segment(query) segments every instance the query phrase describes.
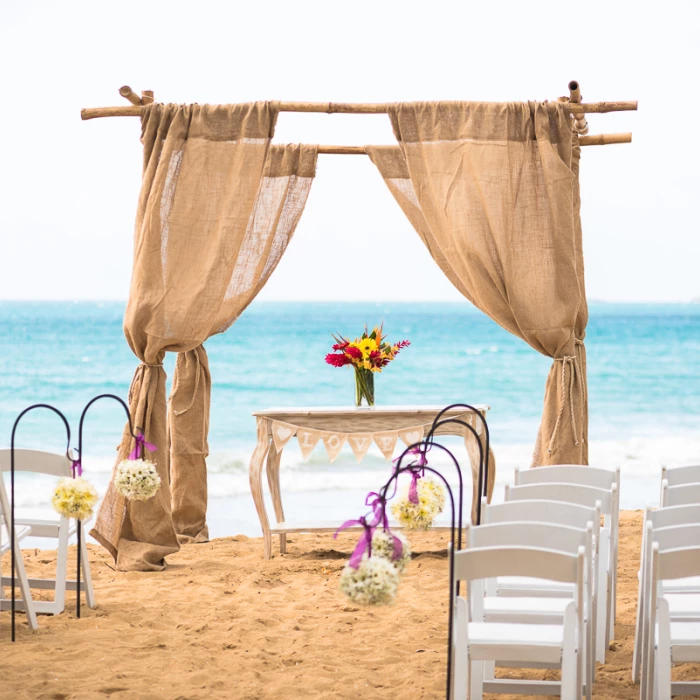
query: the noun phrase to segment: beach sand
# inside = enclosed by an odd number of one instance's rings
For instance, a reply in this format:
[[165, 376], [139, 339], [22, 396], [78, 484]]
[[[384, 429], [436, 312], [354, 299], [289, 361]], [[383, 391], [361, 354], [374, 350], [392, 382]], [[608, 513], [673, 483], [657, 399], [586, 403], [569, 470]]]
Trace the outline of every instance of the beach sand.
[[[9, 613], [0, 615], [0, 698], [36, 700], [89, 700], [103, 698], [151, 700], [306, 698], [444, 698], [446, 643], [447, 580], [446, 537], [444, 533], [411, 534], [415, 555], [402, 580], [396, 604], [382, 608], [361, 608], [348, 602], [338, 590], [338, 577], [355, 542], [353, 534], [291, 536], [286, 555], [263, 561], [261, 540], [239, 536], [186, 547], [169, 559], [170, 565], [163, 573], [116, 573], [106, 552], [96, 546], [90, 548], [97, 603], [95, 611], [84, 607], [82, 619], [76, 619], [72, 594], [68, 611], [57, 617], [39, 617], [40, 630], [32, 634], [20, 613], [17, 643], [9, 643]], [[599, 667], [594, 693], [595, 698], [638, 698], [639, 689], [630, 679], [636, 604], [641, 512], [622, 513], [616, 641], [605, 665]], [[56, 559], [54, 551], [24, 550], [30, 575], [49, 576]], [[677, 678], [700, 678], [700, 668], [688, 665], [674, 670]], [[552, 672], [533, 671], [523, 674], [531, 678], [555, 677]]]

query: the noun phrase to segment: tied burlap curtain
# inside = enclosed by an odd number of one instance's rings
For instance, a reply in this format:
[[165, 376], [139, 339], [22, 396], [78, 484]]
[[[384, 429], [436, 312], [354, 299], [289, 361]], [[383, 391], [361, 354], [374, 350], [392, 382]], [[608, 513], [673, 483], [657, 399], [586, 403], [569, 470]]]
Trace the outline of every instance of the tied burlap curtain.
[[400, 147], [367, 147], [389, 188], [441, 269], [466, 298], [513, 334], [528, 342], [535, 350], [554, 359], [545, 388], [544, 410], [532, 464], [587, 463], [587, 410], [585, 353], [583, 342], [587, 320], [582, 253], [578, 177], [579, 148], [567, 107], [559, 103], [417, 103], [392, 105], [389, 113]]
[[[154, 498], [146, 502], [126, 501], [110, 483], [92, 533], [115, 557], [119, 570], [162, 570], [165, 556], [179, 550], [178, 529], [185, 540], [206, 538], [206, 474], [204, 469], [211, 379], [202, 343], [211, 335], [229, 327], [266, 281], [284, 251], [305, 202], [315, 167], [316, 152], [301, 146], [269, 147], [278, 111], [276, 103], [249, 104], [216, 106], [152, 104], [143, 109], [144, 174], [137, 215], [132, 280], [124, 327], [128, 343], [141, 362], [134, 375], [128, 398], [133, 422], [158, 449], [149, 457], [155, 461], [163, 484]], [[170, 415], [173, 451], [173, 469], [169, 463], [170, 442], [162, 361], [167, 350], [182, 353], [176, 366]], [[126, 428], [117, 460], [125, 459], [134, 445]], [[171, 485], [175, 496], [171, 504]]]
[[[317, 153], [315, 147], [294, 145], [282, 146], [272, 145], [269, 149], [262, 181], [224, 298], [229, 310], [218, 319], [214, 333], [220, 333], [230, 327], [261, 290], [278, 264], [293, 234], [306, 202], [315, 173]], [[206, 541], [209, 537], [206, 522], [207, 496], [206, 463], [211, 381], [205, 348], [201, 345], [190, 351], [178, 354], [169, 404], [169, 413], [172, 505], [174, 526], [180, 544]]]

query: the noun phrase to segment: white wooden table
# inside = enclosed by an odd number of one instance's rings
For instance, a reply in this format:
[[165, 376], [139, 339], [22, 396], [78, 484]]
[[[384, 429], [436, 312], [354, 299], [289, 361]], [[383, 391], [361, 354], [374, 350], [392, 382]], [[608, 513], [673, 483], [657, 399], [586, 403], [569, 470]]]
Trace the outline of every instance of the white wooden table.
[[[257, 445], [250, 462], [249, 475], [251, 490], [263, 532], [265, 559], [272, 557], [272, 535], [280, 535], [280, 553], [286, 553], [286, 533], [334, 532], [352, 513], [334, 522], [285, 521], [279, 475], [283, 447], [278, 450], [273, 437], [273, 424], [279, 429], [279, 422], [302, 429], [366, 436], [371, 433], [401, 430], [422, 426], [426, 435], [436, 416], [445, 407], [435, 406], [381, 407], [341, 407], [268, 409], [253, 414], [257, 421]], [[478, 496], [479, 448], [470, 430], [462, 425], [451, 423], [439, 428], [435, 434], [460, 436], [464, 438], [472, 472], [472, 521], [475, 517]], [[483, 448], [485, 444], [485, 435], [478, 417], [468, 410], [457, 408], [448, 412], [444, 418], [464, 417], [477, 431]], [[265, 468], [277, 523], [271, 525], [265, 508], [262, 479]], [[495, 459], [490, 449], [489, 454], [488, 495], [490, 499], [495, 479]], [[484, 416], [490, 406], [478, 405], [476, 409]], [[404, 448], [403, 443], [398, 443], [396, 451], [399, 455]]]

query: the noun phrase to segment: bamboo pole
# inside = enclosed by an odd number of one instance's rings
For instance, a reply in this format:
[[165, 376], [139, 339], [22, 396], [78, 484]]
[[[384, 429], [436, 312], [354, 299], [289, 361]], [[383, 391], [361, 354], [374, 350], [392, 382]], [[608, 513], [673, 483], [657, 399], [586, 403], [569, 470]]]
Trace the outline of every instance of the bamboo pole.
[[[580, 87], [578, 82], [574, 80], [571, 80], [568, 86], [570, 91], [569, 104], [580, 104], [582, 99], [580, 91]], [[588, 135], [588, 124], [584, 115], [574, 115], [574, 129], [582, 136]]]
[[632, 142], [632, 133], [619, 133], [617, 134], [605, 134], [589, 135], [580, 137], [579, 142], [580, 146], [619, 144]]
[[142, 95], [141, 99], [143, 104], [147, 104], [155, 102], [154, 101], [154, 94], [153, 90], [144, 90], [143, 92], [142, 90]]
[[119, 94], [133, 104], [139, 106], [143, 104], [142, 99], [137, 95], [133, 92], [130, 86], [124, 85], [119, 90]]
[[[624, 143], [630, 143], [632, 140], [632, 133], [620, 133], [616, 134], [601, 134], [590, 136], [584, 136], [580, 137], [579, 142], [580, 146], [617, 144]], [[366, 154], [366, 148], [361, 146], [320, 145], [315, 146], [319, 155], [331, 154], [336, 155], [362, 155]]]
[[[389, 105], [385, 103], [334, 103], [324, 102], [320, 103], [302, 102], [280, 102], [280, 111], [287, 112], [309, 112], [333, 114], [338, 113], [370, 114], [387, 113]], [[572, 114], [602, 113], [637, 110], [639, 104], [635, 101], [625, 101], [623, 102], [606, 102], [569, 104]], [[140, 116], [142, 107], [138, 105], [118, 107], [86, 108], [81, 110], [81, 119], [86, 120], [95, 118], [127, 116]]]

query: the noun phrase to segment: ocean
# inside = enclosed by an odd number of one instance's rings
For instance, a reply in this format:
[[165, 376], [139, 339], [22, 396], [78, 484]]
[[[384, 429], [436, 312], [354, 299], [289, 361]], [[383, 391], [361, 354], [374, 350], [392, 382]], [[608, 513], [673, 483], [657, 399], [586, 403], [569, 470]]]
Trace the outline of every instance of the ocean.
[[[247, 465], [255, 443], [253, 411], [270, 407], [352, 405], [354, 386], [351, 369], [330, 367], [323, 361], [332, 344], [331, 332], [355, 336], [364, 326], [383, 322], [389, 340], [409, 339], [412, 343], [376, 380], [376, 404], [446, 405], [455, 402], [491, 405], [488, 417], [498, 468], [496, 499], [515, 468], [529, 465], [542, 407], [544, 384], [551, 362], [466, 303], [285, 303], [255, 302], [227, 333], [212, 338], [206, 343], [213, 380], [209, 460], [210, 524], [213, 536], [261, 534], [248, 488]], [[622, 470], [621, 507], [634, 508], [657, 502], [660, 466], [700, 462], [700, 304], [591, 304], [587, 340], [590, 417], [590, 463]], [[127, 345], [122, 332], [123, 302], [0, 302], [0, 444], [9, 448], [12, 425], [20, 410], [35, 402], [51, 403], [64, 412], [76, 433], [81, 409], [91, 397], [108, 391], [125, 398], [137, 362]], [[331, 466], [321, 444], [306, 463], [292, 442], [285, 450], [281, 474], [286, 509], [308, 519], [360, 515], [364, 493], [382, 484], [391, 468], [377, 449], [358, 466], [348, 446]], [[102, 401], [93, 406], [85, 423], [83, 463], [88, 477], [104, 493], [124, 421], [123, 409], [114, 402]], [[18, 427], [17, 446], [64, 451], [66, 434], [59, 420], [50, 412], [38, 411], [27, 416]], [[52, 488], [37, 476], [18, 479], [18, 508], [47, 509]], [[174, 356], [168, 355], [164, 366], [171, 378]]]

